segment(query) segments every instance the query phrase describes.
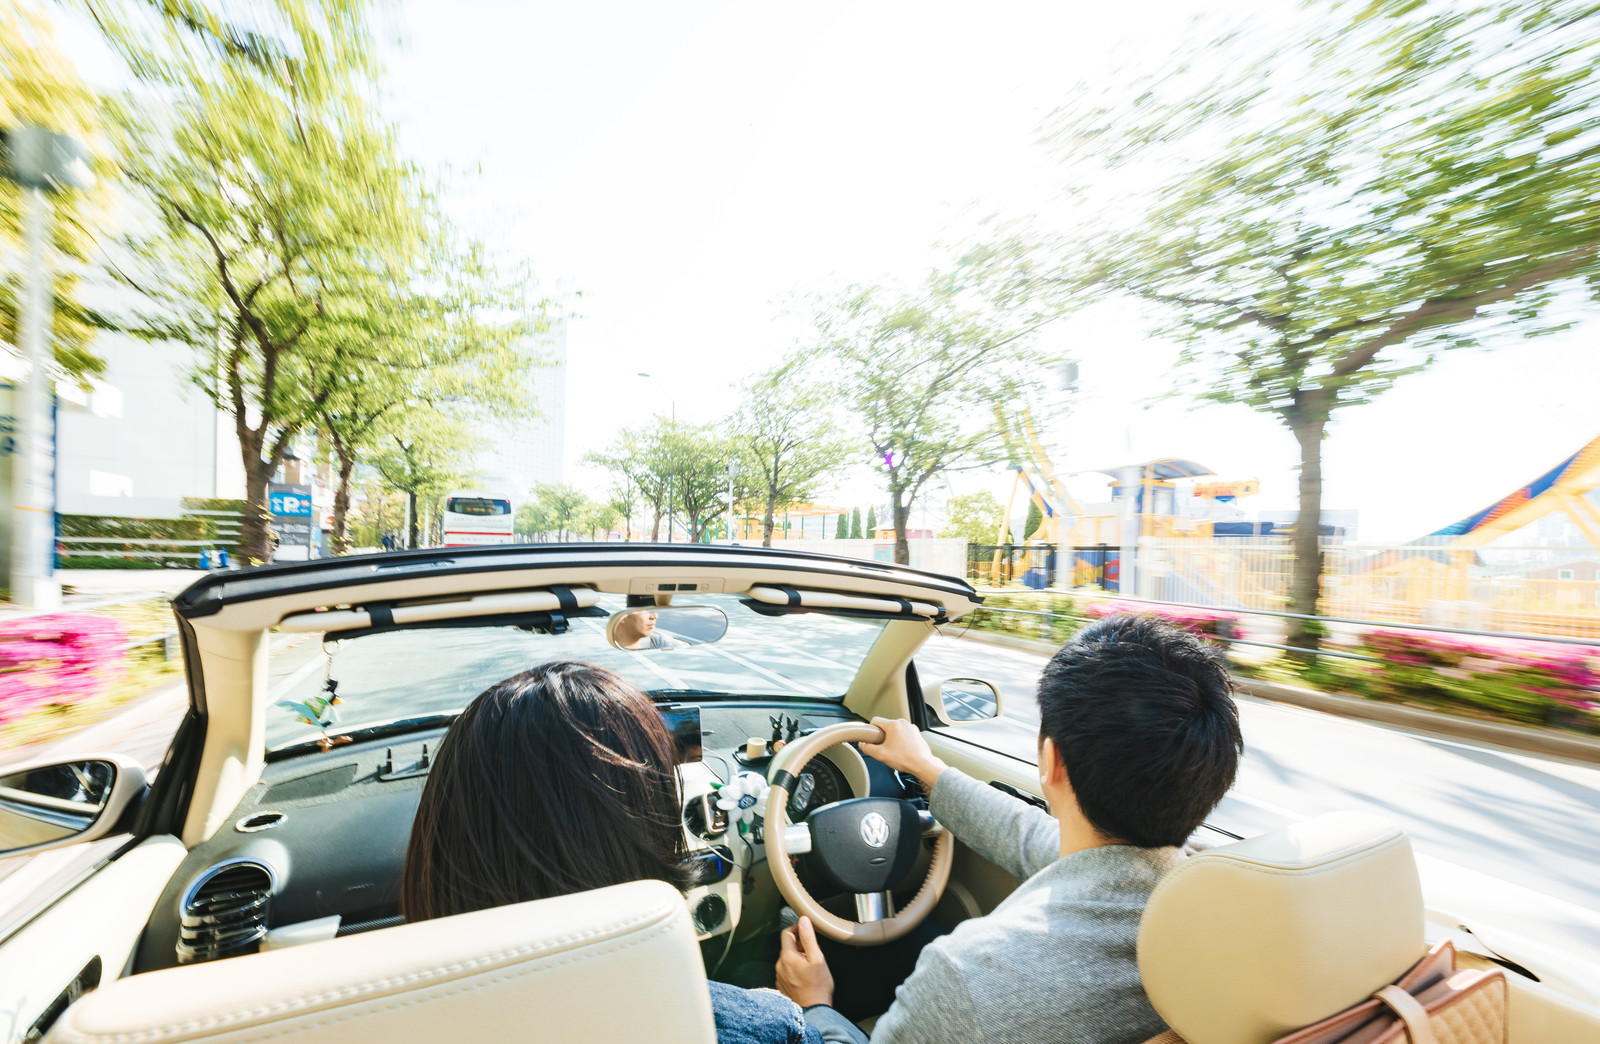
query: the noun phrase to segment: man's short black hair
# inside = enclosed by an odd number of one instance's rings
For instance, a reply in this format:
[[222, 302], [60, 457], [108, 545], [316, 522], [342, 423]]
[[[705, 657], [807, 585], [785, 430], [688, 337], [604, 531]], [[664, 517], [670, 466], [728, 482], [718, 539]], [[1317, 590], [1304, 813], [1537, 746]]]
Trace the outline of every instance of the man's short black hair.
[[1087, 820], [1106, 838], [1141, 847], [1181, 846], [1233, 785], [1243, 745], [1229, 674], [1213, 650], [1196, 636], [1152, 617], [1119, 613], [1090, 625], [1061, 647], [1043, 671], [1038, 691], [1042, 736], [1053, 740], [1079, 805]]

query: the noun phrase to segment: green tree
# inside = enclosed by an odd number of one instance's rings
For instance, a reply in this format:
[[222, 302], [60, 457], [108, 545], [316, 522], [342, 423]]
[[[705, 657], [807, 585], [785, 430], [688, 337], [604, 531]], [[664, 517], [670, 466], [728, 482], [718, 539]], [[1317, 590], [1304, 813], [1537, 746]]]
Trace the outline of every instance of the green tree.
[[858, 506], [851, 510], [849, 537], [852, 539], [860, 539], [863, 537], [861, 512]]
[[754, 473], [751, 484], [763, 500], [762, 546], [770, 547], [775, 514], [780, 509], [815, 498], [825, 480], [842, 466], [850, 452], [851, 444], [837, 435], [838, 425], [830, 410], [827, 389], [806, 379], [801, 360], [795, 357], [755, 378], [746, 388], [744, 401], [734, 422], [734, 437]]
[[582, 490], [567, 484], [540, 484], [531, 490], [533, 510], [532, 516], [538, 532], [545, 535], [555, 534], [557, 540], [566, 541], [570, 533], [584, 532], [588, 527], [588, 519], [594, 512], [595, 504]]
[[[729, 465], [740, 459], [740, 455], [731, 442], [718, 436], [713, 425], [700, 426], [668, 421], [663, 430], [663, 450], [674, 503], [683, 511], [688, 541], [698, 543], [706, 538], [711, 524], [728, 511]], [[740, 494], [740, 475], [735, 481], [735, 499]]]
[[383, 347], [349, 331], [371, 325], [373, 284], [414, 266], [427, 244], [424, 193], [415, 169], [397, 157], [393, 133], [374, 119], [365, 94], [352, 85], [312, 106], [241, 67], [224, 64], [219, 70], [194, 69], [178, 106], [154, 119], [132, 101], [117, 107], [117, 148], [125, 178], [155, 213], [157, 234], [126, 243], [135, 260], [114, 274], [147, 297], [154, 310], [118, 324], [141, 335], [187, 343], [195, 352], [194, 382], [233, 418], [244, 467], [248, 502], [241, 541], [242, 557], [264, 561], [270, 543], [265, 487], [293, 438], [313, 423], [344, 380], [363, 363], [377, 362]]
[[[33, 124], [91, 145], [99, 136], [98, 101], [54, 43], [50, 21], [44, 10], [21, 1], [0, 5], [0, 129]], [[96, 160], [97, 184], [89, 190], [59, 193], [52, 198], [51, 246], [56, 257], [68, 263], [53, 272], [50, 341], [56, 366], [65, 377], [83, 384], [104, 372], [104, 361], [93, 352], [94, 316], [79, 302], [79, 270], [89, 262], [96, 232], [107, 225], [112, 206], [109, 179], [116, 171], [110, 163]], [[18, 303], [22, 297], [25, 265], [6, 264], [0, 277], [0, 351], [20, 343]], [[22, 190], [12, 181], [0, 179], [0, 253], [22, 256]]]
[[994, 409], [1023, 399], [1048, 359], [1030, 346], [1040, 320], [1025, 308], [1013, 308], [1008, 299], [989, 297], [957, 276], [934, 272], [915, 295], [895, 295], [878, 288], [855, 288], [819, 307], [815, 319], [823, 354], [835, 366], [839, 398], [858, 421], [889, 496], [897, 564], [910, 564], [906, 532], [913, 505], [928, 481], [948, 471], [988, 466], [1005, 458], [1005, 447]]
[[946, 523], [939, 533], [941, 537], [964, 539], [971, 543], [987, 545], [993, 542], [1004, 520], [1004, 508], [990, 491], [982, 490], [974, 493], [952, 496], [948, 502]]
[[672, 421], [657, 415], [649, 426], [636, 429], [624, 429], [609, 449], [586, 454], [585, 462], [607, 469], [618, 481], [634, 490], [638, 501], [643, 503], [651, 512], [651, 542], [659, 541], [661, 520], [670, 514], [676, 490], [676, 476], [670, 443]]
[[837, 520], [835, 535], [835, 539], [848, 539], [850, 518], [846, 513], [841, 512]]
[[384, 485], [402, 494], [406, 502], [407, 548], [419, 547], [423, 533], [419, 506], [441, 496], [450, 489], [466, 485], [471, 476], [470, 461], [479, 441], [459, 422], [430, 410], [408, 411], [389, 434], [388, 445], [374, 458], [374, 466]]
[[[1277, 417], [1301, 451], [1290, 609], [1315, 615], [1321, 575], [1322, 446], [1337, 412], [1366, 403], [1448, 351], [1561, 329], [1573, 316], [1562, 300], [1600, 290], [1600, 10], [1579, 0], [1504, 0], [1466, 6], [1446, 0], [1400, 3], [1354, 2], [1310, 6], [1293, 45], [1253, 50], [1249, 33], [1209, 43], [1210, 58], [1146, 77], [1120, 98], [1088, 100], [1064, 110], [1050, 127], [1085, 206], [1072, 233], [1053, 238], [1027, 233], [968, 258], [1008, 274], [1007, 294], [1052, 293], [1068, 307], [1113, 294], [1147, 301], [1158, 332], [1182, 345], [1183, 380], [1205, 402], [1240, 404]], [[1297, 623], [1288, 644], [1315, 649], [1318, 628]]]
[[875, 538], [878, 526], [874, 506], [869, 506], [865, 523], [865, 536], [868, 538]]
[[1038, 532], [1043, 523], [1043, 513], [1039, 505], [1038, 501], [1030, 499], [1029, 508], [1023, 530], [1023, 540], [1033, 539]]
[[388, 282], [377, 281], [365, 296], [369, 308], [339, 328], [338, 336], [361, 350], [336, 357], [344, 371], [329, 376], [334, 388], [317, 409], [317, 426], [330, 440], [338, 465], [332, 536], [335, 553], [345, 553], [345, 518], [349, 507], [351, 476], [359, 459], [386, 443], [391, 423], [407, 409], [439, 409], [464, 422], [528, 418], [537, 412], [530, 393], [529, 371], [544, 363], [534, 339], [547, 302], [531, 304], [523, 299], [524, 274], [500, 275], [475, 242], [457, 250], [450, 227], [435, 215], [430, 221], [425, 271], [395, 273]]

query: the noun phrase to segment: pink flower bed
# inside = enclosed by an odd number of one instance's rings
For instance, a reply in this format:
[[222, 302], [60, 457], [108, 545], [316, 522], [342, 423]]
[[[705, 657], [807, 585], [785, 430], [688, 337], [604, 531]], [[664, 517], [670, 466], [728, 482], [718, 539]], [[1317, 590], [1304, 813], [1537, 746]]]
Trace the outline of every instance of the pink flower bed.
[[68, 705], [99, 695], [124, 671], [126, 631], [123, 625], [116, 620], [84, 613], [67, 613], [32, 617], [0, 623], [0, 725], [50, 705]]
[[1464, 700], [1527, 721], [1546, 721], [1551, 707], [1563, 707], [1585, 712], [1600, 710], [1600, 649], [1524, 640], [1477, 638], [1432, 632], [1385, 629], [1366, 632], [1361, 638], [1362, 651], [1383, 661], [1368, 672], [1376, 695]]

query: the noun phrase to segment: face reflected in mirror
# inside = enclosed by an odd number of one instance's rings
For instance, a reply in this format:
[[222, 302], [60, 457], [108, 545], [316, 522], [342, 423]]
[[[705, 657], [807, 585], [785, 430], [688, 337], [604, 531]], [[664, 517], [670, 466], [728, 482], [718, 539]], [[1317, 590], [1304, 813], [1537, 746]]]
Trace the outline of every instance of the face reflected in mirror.
[[614, 633], [615, 643], [618, 648], [633, 650], [652, 647], [652, 639], [655, 635], [658, 613], [652, 609], [640, 609], [623, 614], [617, 623]]
[[613, 615], [607, 631], [609, 641], [615, 648], [633, 651], [672, 649], [718, 641], [727, 631], [727, 617], [720, 609], [708, 606], [685, 606], [681, 607], [642, 607], [623, 610]]
[[61, 840], [88, 830], [104, 807], [116, 778], [116, 766], [106, 761], [86, 761], [41, 767], [0, 776], [0, 852]]

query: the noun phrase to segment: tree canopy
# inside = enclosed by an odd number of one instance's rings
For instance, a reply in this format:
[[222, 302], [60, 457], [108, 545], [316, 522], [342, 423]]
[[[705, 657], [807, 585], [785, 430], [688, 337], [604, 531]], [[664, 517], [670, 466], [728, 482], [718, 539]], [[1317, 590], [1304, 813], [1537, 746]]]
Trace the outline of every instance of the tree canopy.
[[821, 354], [834, 370], [837, 395], [861, 431], [864, 454], [883, 479], [888, 494], [898, 563], [910, 564], [906, 531], [913, 503], [928, 481], [947, 471], [988, 466], [1005, 458], [1005, 446], [993, 409], [1023, 399], [1050, 358], [1032, 346], [1039, 318], [1028, 309], [983, 293], [983, 287], [958, 275], [932, 273], [916, 293], [897, 293], [876, 287], [855, 287], [836, 298], [821, 300], [814, 316]]
[[[733, 425], [735, 443], [744, 463], [753, 472], [744, 477], [753, 494], [763, 502], [762, 545], [770, 547], [775, 515], [782, 508], [813, 499], [850, 456], [851, 442], [838, 434], [838, 423], [830, 408], [830, 397], [826, 387], [808, 378], [801, 358], [792, 358], [751, 380]], [[846, 536], [845, 521], [841, 514], [839, 537]]]
[[[1180, 345], [1184, 386], [1206, 402], [1242, 404], [1277, 416], [1301, 444], [1301, 467], [1292, 609], [1315, 613], [1320, 569], [1321, 445], [1334, 412], [1367, 402], [1448, 350], [1549, 333], [1573, 317], [1557, 304], [1564, 290], [1595, 297], [1600, 281], [1600, 12], [1577, 0], [1462, 4], [1441, 0], [1307, 4], [1290, 42], [1265, 46], [1250, 32], [1207, 41], [1193, 53], [1109, 95], [1086, 94], [1053, 117], [1046, 129], [1063, 157], [1079, 205], [1070, 227], [1055, 233], [1030, 229], [967, 256], [969, 266], [996, 274], [1005, 294], [1049, 298], [1065, 309], [1111, 294], [1147, 301], [1155, 333]], [[1314, 642], [1308, 630], [1290, 644]]]

